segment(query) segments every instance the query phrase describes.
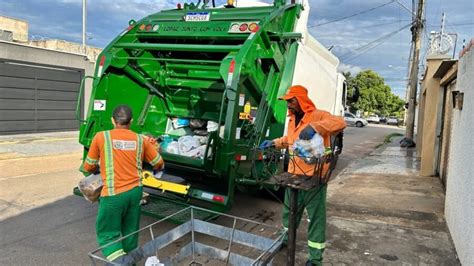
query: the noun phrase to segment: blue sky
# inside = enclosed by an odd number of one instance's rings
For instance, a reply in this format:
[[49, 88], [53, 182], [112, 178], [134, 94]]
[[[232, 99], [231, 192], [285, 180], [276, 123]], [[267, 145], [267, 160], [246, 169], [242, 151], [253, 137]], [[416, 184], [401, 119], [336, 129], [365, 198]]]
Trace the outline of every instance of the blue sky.
[[[310, 31], [325, 47], [333, 47], [332, 51], [341, 59], [341, 69], [354, 73], [366, 69], [372, 69], [381, 74], [397, 95], [404, 96], [411, 35], [409, 28], [400, 31], [376, 46], [360, 53], [354, 53], [359, 48], [383, 36], [396, 31], [409, 23], [412, 15], [393, 0], [310, 0], [311, 10], [309, 21]], [[82, 0], [0, 0], [0, 14], [29, 21], [30, 39], [45, 39], [54, 38], [77, 42], [81, 42], [82, 28]], [[184, 1], [174, 0], [88, 0], [88, 45], [103, 47], [127, 26], [130, 19], [139, 19], [149, 14], [168, 8], [171, 8]], [[446, 31], [458, 33], [457, 52], [461, 48], [463, 39], [469, 40], [474, 37], [474, 1], [468, 0], [448, 1], [444, 0], [427, 1], [426, 12], [426, 29], [423, 35], [425, 46], [430, 31], [440, 31], [441, 13], [446, 12]], [[330, 23], [331, 21], [373, 8], [384, 5], [384, 6], [360, 15]], [[402, 4], [411, 9], [411, 0], [398, 0]], [[426, 48], [420, 53], [424, 59]], [[225, 1], [217, 0], [217, 4]]]

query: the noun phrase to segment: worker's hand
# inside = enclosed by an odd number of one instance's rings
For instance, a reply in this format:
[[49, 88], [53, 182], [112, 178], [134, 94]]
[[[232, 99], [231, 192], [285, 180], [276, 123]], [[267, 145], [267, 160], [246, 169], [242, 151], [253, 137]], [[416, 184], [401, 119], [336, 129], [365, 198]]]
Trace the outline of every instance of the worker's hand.
[[300, 133], [299, 138], [303, 140], [309, 140], [315, 135], [316, 131], [309, 125], [307, 127], [303, 129]]
[[260, 150], [264, 150], [269, 148], [273, 146], [274, 146], [274, 142], [271, 140], [267, 140], [263, 141], [259, 147]]

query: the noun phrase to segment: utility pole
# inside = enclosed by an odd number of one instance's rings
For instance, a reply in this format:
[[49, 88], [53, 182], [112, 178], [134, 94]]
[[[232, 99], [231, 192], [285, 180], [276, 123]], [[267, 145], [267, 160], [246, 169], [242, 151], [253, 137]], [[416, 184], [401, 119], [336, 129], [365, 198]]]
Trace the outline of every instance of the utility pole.
[[409, 147], [414, 146], [414, 131], [417, 94], [418, 76], [418, 72], [419, 56], [421, 47], [422, 33], [424, 25], [424, 0], [418, 0], [418, 6], [416, 12], [416, 16], [414, 17], [411, 29], [412, 33], [412, 42], [414, 45], [412, 62], [410, 70], [410, 83], [408, 105], [407, 115], [406, 132], [405, 134], [406, 142], [405, 144]]
[[86, 16], [87, 10], [86, 5], [86, 0], [82, 0], [82, 52], [85, 56], [86, 52]]

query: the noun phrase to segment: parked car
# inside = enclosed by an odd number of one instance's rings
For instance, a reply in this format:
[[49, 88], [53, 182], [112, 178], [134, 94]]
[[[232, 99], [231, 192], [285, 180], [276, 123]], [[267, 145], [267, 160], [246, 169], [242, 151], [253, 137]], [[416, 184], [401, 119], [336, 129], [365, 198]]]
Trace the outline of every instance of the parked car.
[[381, 117], [380, 118], [380, 123], [387, 123], [387, 118], [383, 116]]
[[359, 127], [362, 127], [367, 125], [368, 124], [367, 120], [366, 120], [362, 118], [357, 117], [353, 114], [348, 112], [346, 112], [344, 116], [344, 119], [348, 125]]
[[372, 115], [366, 118], [366, 119], [368, 123], [374, 123], [379, 124], [380, 122], [380, 117], [379, 119], [378, 115]]
[[394, 117], [389, 117], [387, 120], [387, 125], [397, 125], [397, 127], [399, 123], [398, 118]]

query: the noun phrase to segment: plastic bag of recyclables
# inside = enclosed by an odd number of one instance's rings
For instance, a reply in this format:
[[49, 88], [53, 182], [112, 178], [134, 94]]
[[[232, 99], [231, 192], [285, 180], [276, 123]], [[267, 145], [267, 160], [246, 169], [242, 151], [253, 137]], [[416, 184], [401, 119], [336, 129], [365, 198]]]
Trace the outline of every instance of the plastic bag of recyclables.
[[324, 155], [325, 150], [324, 141], [320, 134], [316, 134], [309, 140], [305, 140], [297, 139], [292, 147], [298, 157], [300, 157], [305, 160], [306, 163], [311, 164], [315, 164], [317, 159]]
[[97, 201], [100, 196], [103, 185], [102, 179], [100, 174], [93, 174], [84, 178], [79, 182], [78, 187], [80, 191], [83, 195], [85, 199], [92, 203]]

